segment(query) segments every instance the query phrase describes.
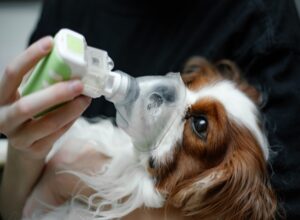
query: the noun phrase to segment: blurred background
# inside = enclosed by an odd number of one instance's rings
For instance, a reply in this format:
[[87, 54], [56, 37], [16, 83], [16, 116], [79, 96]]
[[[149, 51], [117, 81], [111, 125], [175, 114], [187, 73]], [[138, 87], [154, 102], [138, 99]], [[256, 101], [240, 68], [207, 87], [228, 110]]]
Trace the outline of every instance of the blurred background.
[[[0, 36], [0, 75], [3, 73], [6, 66], [10, 60], [21, 52], [27, 46], [29, 37], [33, 30], [39, 16], [40, 11], [42, 3], [42, 0], [0, 0], [0, 29], [1, 27]], [[0, 139], [0, 165], [4, 163], [6, 156], [7, 144], [4, 139]]]
[[25, 48], [28, 42], [29, 37], [38, 19], [42, 3], [42, 0], [0, 0], [0, 29], [1, 27], [0, 36], [0, 74], [3, 73], [3, 70], [9, 61], [19, 53]]
[[[42, 3], [42, 0], [0, 0], [0, 26], [1, 30], [0, 35], [0, 74], [2, 73], [7, 63], [15, 56], [27, 46], [28, 39], [36, 23], [39, 16]], [[300, 0], [295, 0], [299, 12], [300, 14]], [[74, 0], [74, 4], [76, 4], [76, 0]]]

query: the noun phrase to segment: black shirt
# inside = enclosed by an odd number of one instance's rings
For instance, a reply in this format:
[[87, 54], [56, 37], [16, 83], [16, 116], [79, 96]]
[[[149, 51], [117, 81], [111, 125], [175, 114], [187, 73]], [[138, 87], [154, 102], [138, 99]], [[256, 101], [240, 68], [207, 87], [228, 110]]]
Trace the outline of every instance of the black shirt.
[[[223, 58], [230, 59], [236, 62], [250, 82], [259, 86], [267, 95], [268, 99], [262, 110], [267, 121], [268, 137], [274, 153], [271, 159], [271, 172], [272, 182], [286, 211], [288, 219], [300, 219], [300, 116], [300, 56], [300, 24], [293, 0], [228, 0], [224, 1], [216, 0], [205, 1], [197, 0], [183, 1], [131, 0], [44, 0], [44, 5], [38, 25], [31, 38], [32, 42], [45, 35], [54, 35], [60, 28], [70, 28], [83, 34], [86, 38], [89, 45], [107, 50], [114, 61], [116, 68], [135, 76], [154, 74], [164, 74], [170, 71], [180, 71], [182, 65], [186, 59], [193, 55], [201, 55], [213, 62]], [[85, 112], [85, 116], [92, 117], [101, 114], [111, 116], [115, 114], [113, 106], [101, 98], [93, 101], [89, 109]]]

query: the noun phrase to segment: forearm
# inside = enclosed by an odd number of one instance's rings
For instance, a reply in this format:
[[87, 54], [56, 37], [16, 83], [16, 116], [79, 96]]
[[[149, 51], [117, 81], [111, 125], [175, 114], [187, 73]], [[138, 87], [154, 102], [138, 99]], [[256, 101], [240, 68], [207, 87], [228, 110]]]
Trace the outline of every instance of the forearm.
[[8, 219], [12, 220], [21, 218], [22, 212], [26, 199], [37, 181], [44, 166], [44, 159], [35, 160], [28, 157], [22, 152], [12, 147], [8, 148], [7, 162], [5, 166], [2, 181], [0, 195], [0, 208], [1, 214], [4, 219]]

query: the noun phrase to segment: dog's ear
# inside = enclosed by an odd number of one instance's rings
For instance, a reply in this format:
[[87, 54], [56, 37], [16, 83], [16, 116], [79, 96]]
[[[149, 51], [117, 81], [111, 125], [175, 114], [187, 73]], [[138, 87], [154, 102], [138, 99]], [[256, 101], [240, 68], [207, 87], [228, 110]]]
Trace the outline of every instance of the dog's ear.
[[182, 69], [181, 74], [183, 80], [186, 86], [191, 89], [198, 89], [201, 85], [202, 84], [206, 84], [210, 82], [212, 82], [221, 77], [215, 66], [209, 62], [205, 59], [199, 56], [193, 56], [186, 61]]
[[207, 73], [211, 72], [206, 70], [214, 68], [214, 66], [204, 58], [200, 56], [193, 56], [186, 60], [186, 61], [183, 66], [181, 73], [182, 74], [189, 74], [193, 73], [208, 74], [205, 72], [209, 72]]
[[187, 216], [196, 215], [198, 219], [237, 219], [258, 220], [262, 219], [266, 220], [275, 218], [277, 203], [276, 198], [271, 188], [267, 172], [266, 163], [262, 152], [254, 138], [250, 133], [236, 127], [232, 127], [232, 135], [231, 139], [228, 143], [228, 152], [223, 161], [218, 165], [202, 173], [198, 176], [187, 180], [183, 182], [170, 193], [167, 204], [179, 207]]
[[224, 78], [235, 82], [238, 86], [240, 90], [241, 90], [246, 94], [247, 94], [249, 98], [259, 106], [263, 104], [263, 97], [259, 90], [247, 83], [247, 82], [243, 77], [240, 70], [235, 63], [229, 60], [224, 59], [217, 62], [215, 64], [216, 67], [220, 73]]
[[241, 71], [239, 69], [233, 62], [229, 60], [224, 59], [215, 63], [215, 67], [216, 66], [218, 70], [224, 78], [234, 81], [238, 83], [242, 81]]

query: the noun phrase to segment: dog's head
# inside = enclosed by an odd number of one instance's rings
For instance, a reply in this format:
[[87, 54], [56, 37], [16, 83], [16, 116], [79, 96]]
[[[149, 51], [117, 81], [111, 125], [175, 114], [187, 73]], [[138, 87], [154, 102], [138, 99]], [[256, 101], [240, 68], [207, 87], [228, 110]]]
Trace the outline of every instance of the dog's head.
[[276, 208], [276, 198], [271, 188], [266, 167], [269, 154], [269, 146], [261, 125], [259, 112], [257, 106], [261, 101], [259, 92], [242, 79], [238, 69], [232, 62], [225, 60], [212, 64], [202, 58], [194, 57], [187, 62], [183, 71], [182, 77], [187, 89], [187, 102], [182, 104], [187, 105], [186, 114], [172, 127], [166, 142], [162, 143], [152, 152], [149, 161], [148, 170], [155, 180], [157, 189], [166, 196], [167, 204], [173, 206], [181, 208], [185, 215], [197, 215], [201, 219], [219, 218], [224, 219], [273, 219]]

